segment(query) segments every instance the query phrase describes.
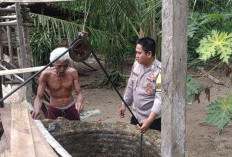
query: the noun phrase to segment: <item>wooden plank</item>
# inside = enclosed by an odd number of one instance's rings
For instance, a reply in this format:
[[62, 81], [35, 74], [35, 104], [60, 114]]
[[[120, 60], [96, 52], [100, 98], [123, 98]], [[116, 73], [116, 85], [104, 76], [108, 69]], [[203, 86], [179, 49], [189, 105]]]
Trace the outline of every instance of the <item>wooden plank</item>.
[[35, 148], [36, 156], [41, 157], [57, 157], [57, 154], [56, 154], [48, 143], [39, 130], [34, 121], [31, 117], [30, 115], [29, 118], [31, 126], [33, 138], [33, 140]]
[[0, 16], [0, 19], [16, 19], [16, 15], [10, 15], [8, 16]]
[[6, 143], [10, 149], [10, 143], [11, 133], [10, 135], [11, 131], [11, 109], [9, 108], [1, 108], [0, 111], [2, 123], [4, 131], [4, 133], [6, 138], [5, 142], [6, 140]]
[[0, 156], [3, 157], [9, 157], [10, 155], [10, 149], [7, 145], [6, 136], [5, 137], [5, 132], [4, 132], [1, 138], [0, 143]]
[[44, 68], [46, 66], [41, 66], [37, 67], [25, 68], [19, 69], [5, 70], [1, 70], [0, 72], [0, 76], [5, 75], [17, 74], [22, 73], [35, 72], [40, 70]]
[[[71, 155], [59, 144], [47, 130], [44, 126], [42, 122], [39, 120], [34, 120], [35, 123], [40, 131], [47, 141], [53, 148], [54, 149], [55, 149], [58, 154], [63, 157], [71, 157]], [[31, 104], [29, 102], [28, 105], [29, 110], [33, 110], [33, 108]]]
[[[0, 22], [0, 26], [17, 26], [17, 21], [12, 21], [14, 22]], [[22, 23], [23, 26], [33, 26], [33, 24], [31, 23]]]
[[6, 25], [14, 23], [15, 24], [17, 24], [17, 20], [11, 20], [9, 21], [1, 22], [0, 24], [6, 24]]
[[[22, 82], [24, 82], [24, 81], [20, 76], [13, 74], [12, 74], [15, 78]], [[3, 66], [0, 64], [0, 67], [5, 70], [9, 70]], [[0, 70], [0, 72], [1, 72], [1, 71]], [[0, 74], [0, 76], [1, 76], [1, 75]]]
[[[40, 132], [38, 128], [33, 120], [30, 116], [28, 116], [31, 128], [32, 137], [33, 139], [33, 143], [35, 147], [36, 156], [41, 157], [45, 157], [43, 156], [50, 157], [57, 157], [57, 155], [53, 150], [46, 140]], [[0, 143], [3, 144], [4, 144], [4, 149], [8, 150], [8, 149], [10, 150], [11, 135], [11, 109], [9, 108], [2, 108], [0, 111], [2, 122], [4, 130], [4, 143]], [[1, 156], [3, 152], [1, 152]], [[22, 131], [24, 129], [23, 127]], [[24, 139], [23, 142], [25, 142]], [[8, 153], [7, 150], [6, 153]], [[21, 148], [24, 149], [26, 148]], [[19, 114], [21, 114], [20, 112]], [[3, 151], [2, 149], [1, 151]]]
[[65, 157], [71, 157], [71, 155], [59, 144], [47, 130], [43, 125], [41, 121], [40, 120], [36, 120], [36, 124], [40, 130], [43, 135], [51, 146], [55, 149], [58, 154], [60, 154], [60, 156]]
[[161, 157], [185, 157], [185, 116], [186, 94], [186, 87], [187, 65], [187, 32], [188, 10], [188, 1], [184, 0], [175, 1], [173, 0], [162, 0], [162, 96], [161, 115], [162, 115], [161, 148]]
[[12, 104], [11, 109], [11, 141], [10, 150], [11, 156], [18, 157], [36, 157], [33, 140], [31, 128], [27, 107], [27, 102], [25, 101], [19, 104]]
[[0, 8], [0, 13], [15, 13], [15, 9], [9, 8]]

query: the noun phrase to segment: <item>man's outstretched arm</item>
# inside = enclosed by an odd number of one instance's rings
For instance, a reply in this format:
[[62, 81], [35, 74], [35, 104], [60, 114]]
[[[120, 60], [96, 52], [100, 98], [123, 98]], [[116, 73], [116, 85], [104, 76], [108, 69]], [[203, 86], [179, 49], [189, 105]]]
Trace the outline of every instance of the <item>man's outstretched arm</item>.
[[75, 107], [79, 113], [83, 112], [83, 103], [84, 99], [82, 94], [79, 82], [79, 79], [78, 74], [76, 70], [73, 70], [72, 74], [74, 78], [74, 86], [77, 97], [76, 104], [75, 102]]
[[33, 119], [39, 119], [40, 115], [40, 110], [42, 106], [42, 99], [46, 86], [46, 81], [45, 72], [42, 72], [42, 73], [39, 79], [39, 84], [36, 97], [34, 101], [34, 111], [32, 111], [30, 112]]

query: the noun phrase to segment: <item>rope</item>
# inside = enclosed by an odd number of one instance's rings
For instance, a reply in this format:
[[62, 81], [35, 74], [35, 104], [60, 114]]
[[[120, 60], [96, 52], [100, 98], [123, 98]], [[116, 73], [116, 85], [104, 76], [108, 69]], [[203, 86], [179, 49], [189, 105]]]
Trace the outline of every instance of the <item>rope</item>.
[[85, 4], [84, 17], [84, 21], [82, 31], [85, 32], [85, 26], [86, 22], [89, 12], [91, 4], [89, 4], [88, 12], [87, 10], [86, 12], [87, 8], [87, 0], [85, 0]]

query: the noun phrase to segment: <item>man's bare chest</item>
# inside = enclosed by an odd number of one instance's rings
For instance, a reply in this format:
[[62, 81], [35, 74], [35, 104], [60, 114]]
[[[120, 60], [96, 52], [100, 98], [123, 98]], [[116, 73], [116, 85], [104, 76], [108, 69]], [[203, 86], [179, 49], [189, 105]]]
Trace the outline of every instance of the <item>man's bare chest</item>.
[[49, 90], [57, 90], [64, 89], [68, 89], [72, 88], [73, 82], [73, 78], [71, 77], [66, 76], [64, 77], [51, 76], [47, 82], [47, 86]]

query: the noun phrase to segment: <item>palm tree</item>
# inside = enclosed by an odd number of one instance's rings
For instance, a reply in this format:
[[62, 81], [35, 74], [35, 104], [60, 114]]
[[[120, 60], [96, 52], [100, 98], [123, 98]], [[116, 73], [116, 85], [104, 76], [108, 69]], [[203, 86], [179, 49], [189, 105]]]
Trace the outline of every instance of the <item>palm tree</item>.
[[94, 49], [97, 53], [101, 53], [105, 54], [106, 58], [106, 63], [112, 68], [118, 69], [122, 69], [122, 63], [125, 57], [134, 53], [134, 44], [136, 40], [140, 37], [145, 35], [154, 37], [156, 41], [160, 41], [159, 33], [161, 29], [161, 20], [160, 16], [161, 6], [161, 1], [159, 0], [108, 0], [109, 1], [101, 0], [93, 0], [95, 1], [79, 2], [63, 2], [56, 4], [63, 8], [67, 8], [73, 11], [73, 13], [78, 10], [86, 13], [89, 17], [82, 19], [78, 19], [74, 21], [67, 21], [55, 18], [42, 15], [35, 14], [31, 14], [35, 22], [34, 23], [37, 28], [41, 26], [45, 27], [48, 33], [53, 32], [55, 37], [60, 40], [64, 36], [70, 41], [78, 37], [78, 32], [81, 32], [83, 29], [83, 24], [85, 29], [89, 34], [89, 38]]

